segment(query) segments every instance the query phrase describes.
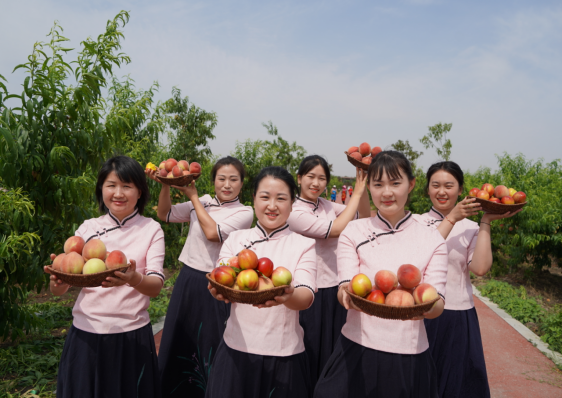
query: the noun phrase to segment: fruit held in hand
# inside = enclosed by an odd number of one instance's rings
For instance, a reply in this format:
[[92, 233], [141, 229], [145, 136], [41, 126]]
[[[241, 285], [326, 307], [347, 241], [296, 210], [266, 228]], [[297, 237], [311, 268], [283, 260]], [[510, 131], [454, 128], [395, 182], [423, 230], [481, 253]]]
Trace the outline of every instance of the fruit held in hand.
[[183, 171], [189, 171], [189, 164], [188, 162], [184, 160], [180, 160], [177, 166]]
[[372, 160], [372, 158], [370, 157], [365, 157], [362, 159], [362, 163], [369, 165], [371, 164]]
[[520, 192], [516, 192], [513, 196], [513, 199], [515, 203], [522, 203], [526, 202], [526, 195], [524, 192], [518, 191]]
[[354, 276], [350, 283], [352, 292], [361, 297], [364, 297], [369, 294], [372, 290], [372, 284], [368, 276], [364, 274], [359, 274]]
[[477, 195], [476, 197], [481, 199], [488, 200], [490, 199], [490, 196], [488, 192], [486, 191], [480, 190]]
[[71, 252], [75, 252], [81, 255], [85, 244], [85, 242], [83, 238], [79, 236], [73, 236], [69, 238], [65, 241], [64, 248], [64, 252], [67, 254]]
[[231, 267], [240, 269], [239, 261], [237, 256], [234, 256], [230, 258], [229, 257], [228, 264]]
[[150, 170], [157, 171], [158, 169], [158, 167], [152, 163], [150, 161], [145, 167], [146, 170]]
[[397, 277], [393, 272], [386, 270], [381, 270], [376, 273], [375, 278], [375, 286], [384, 293], [388, 293], [395, 289], [398, 285], [398, 281]]
[[165, 163], [165, 167], [166, 171], [171, 172], [173, 168], [177, 165], [177, 161], [175, 159], [169, 158]]
[[371, 150], [371, 148], [369, 144], [365, 142], [359, 145], [359, 152], [362, 156], [366, 156], [370, 154]]
[[175, 166], [174, 168], [173, 166], [172, 173], [173, 177], [181, 177], [183, 175], [182, 170], [182, 169], [177, 166]]
[[515, 203], [514, 199], [510, 196], [504, 196], [503, 198], [502, 196], [501, 202], [502, 204], [506, 204], [510, 205]]
[[371, 151], [371, 157], [375, 158], [374, 157], [379, 153], [382, 152], [382, 148], [377, 146], [378, 147], [373, 147]]
[[397, 272], [397, 276], [399, 284], [403, 287], [407, 289], [411, 289], [415, 287], [420, 283], [421, 279], [421, 273], [419, 269], [415, 266], [411, 264], [405, 264], [400, 266]]
[[374, 290], [365, 298], [368, 300], [377, 303], [381, 304], [385, 304], [385, 294], [380, 290]]
[[190, 166], [189, 170], [191, 174], [201, 173], [201, 166], [200, 164], [196, 162], [192, 162], [190, 165]]
[[489, 201], [495, 203], [501, 203], [500, 199], [493, 197], [495, 198], [490, 198]]
[[271, 277], [273, 270], [274, 264], [269, 258], [263, 257], [259, 259], [258, 260], [258, 271], [266, 277]]
[[240, 266], [240, 269], [244, 270], [249, 269], [256, 269], [258, 266], [258, 259], [256, 253], [249, 249], [243, 249], [238, 255], [238, 262]]
[[228, 287], [232, 287], [233, 286], [235, 282], [235, 278], [233, 275], [227, 268], [231, 268], [230, 267], [222, 266], [218, 268], [217, 268], [215, 272], [214, 273], [214, 277], [215, 281], [219, 283]]
[[62, 271], [62, 262], [66, 255], [65, 253], [61, 253], [54, 259], [52, 264], [52, 268], [56, 270]]
[[71, 252], [66, 255], [62, 261], [62, 267], [61, 271], [65, 273], [76, 274], [81, 274], [83, 269], [84, 263], [84, 258], [79, 254], [75, 252]]
[[191, 173], [187, 170], [183, 170], [182, 173], [182, 175], [186, 176], [184, 175], [190, 175]]
[[358, 152], [359, 150], [360, 149], [356, 146], [353, 146], [348, 149], [348, 153], [351, 154], [355, 152]]
[[258, 288], [257, 290], [259, 291], [263, 290], [267, 290], [275, 287], [271, 279], [264, 277], [259, 277]]
[[290, 284], [292, 280], [292, 276], [291, 272], [287, 269], [283, 267], [277, 267], [273, 272], [271, 278], [271, 279], [275, 287], [286, 285], [290, 285]]
[[477, 188], [474, 188], [469, 191], [469, 196], [473, 197], [477, 197], [477, 194], [481, 191]]
[[159, 169], [164, 170], [165, 170], [165, 163], [167, 162], [163, 161], [159, 164]]
[[500, 199], [501, 199], [505, 196], [509, 196], [509, 192], [508, 188], [503, 185], [498, 185], [495, 189], [495, 191], [494, 196]]
[[414, 299], [412, 295], [405, 290], [399, 289], [394, 290], [387, 295], [385, 300], [385, 304], [395, 306], [399, 306], [401, 307], [414, 305]]
[[359, 161], [362, 161], [363, 158], [359, 152], [353, 152], [348, 155]]
[[88, 260], [85, 264], [84, 264], [82, 272], [84, 274], [92, 274], [102, 272], [106, 270], [106, 264], [101, 260], [96, 258]]
[[[240, 290], [247, 291], [253, 291], [257, 289], [259, 284], [259, 278], [257, 272], [252, 269], [247, 269], [240, 272], [237, 277], [236, 282]], [[215, 273], [215, 278], [217, 278], [217, 273]]]
[[518, 192], [515, 189], [511, 188], [508, 189], [509, 193], [509, 196], [513, 197], [514, 194]]
[[435, 288], [431, 285], [426, 283], [422, 283], [414, 290], [413, 297], [416, 304], [420, 304], [431, 301], [437, 298], [438, 294]]
[[123, 267], [127, 266], [127, 258], [123, 252], [119, 250], [115, 250], [108, 254], [106, 259], [105, 262], [107, 269], [114, 269]]
[[93, 258], [97, 258], [105, 261], [106, 255], [106, 247], [104, 243], [99, 239], [92, 239], [86, 243], [83, 248], [82, 255], [86, 261]]
[[481, 189], [482, 190], [488, 192], [488, 193], [490, 197], [494, 195], [494, 190], [495, 192], [494, 186], [488, 183], [484, 183]]

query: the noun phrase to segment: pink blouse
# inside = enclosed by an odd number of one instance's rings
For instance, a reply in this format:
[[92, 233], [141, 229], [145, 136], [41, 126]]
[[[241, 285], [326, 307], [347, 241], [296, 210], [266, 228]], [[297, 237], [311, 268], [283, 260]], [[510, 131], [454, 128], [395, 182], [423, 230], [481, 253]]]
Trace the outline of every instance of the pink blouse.
[[209, 195], [204, 195], [200, 200], [205, 209], [217, 225], [217, 233], [221, 242], [213, 242], [207, 239], [199, 222], [192, 202], [186, 202], [172, 206], [167, 216], [167, 222], [190, 222], [190, 227], [187, 239], [180, 255], [179, 260], [190, 267], [201, 271], [210, 272], [214, 267], [219, 255], [223, 243], [228, 237], [230, 233], [237, 230], [250, 228], [253, 221], [253, 211], [252, 207], [241, 204], [238, 197], [231, 201], [220, 203], [217, 197], [213, 198]]
[[[334, 221], [347, 207], [344, 205], [340, 204], [321, 198], [315, 203], [298, 197], [293, 205], [293, 209], [288, 221], [291, 230], [307, 237], [316, 239], [317, 282], [318, 288], [328, 288], [338, 285], [337, 266], [337, 260], [336, 251], [338, 242], [338, 238], [328, 238]], [[358, 219], [358, 212], [354, 218]]]
[[[446, 289], [447, 293], [447, 298], [445, 309], [450, 310], [467, 310], [474, 307], [472, 288], [469, 271], [469, 265], [472, 260], [473, 255], [476, 245], [479, 229], [478, 224], [468, 219], [463, 219], [455, 224], [446, 240], [448, 252], [449, 265], [448, 269]], [[437, 229], [444, 217], [442, 214], [432, 207], [429, 212], [422, 215], [415, 215], [423, 224], [430, 228]]]
[[[231, 312], [224, 335], [225, 342], [230, 348], [243, 352], [260, 355], [279, 356], [288, 356], [304, 352], [303, 336], [304, 332], [299, 323], [299, 311], [291, 310], [283, 305], [261, 309], [245, 304], [232, 303]], [[316, 292], [316, 262], [315, 243], [313, 239], [309, 239], [291, 231], [288, 224], [268, 234], [259, 224], [254, 228], [233, 232], [222, 247], [217, 265], [235, 255], [245, 248], [255, 251], [258, 257], [268, 257], [274, 264], [274, 268], [281, 266], [286, 268], [291, 272], [293, 277], [292, 286], [310, 289], [312, 293]]]
[[[374, 217], [350, 222], [340, 237], [337, 251], [338, 259], [338, 273], [341, 283], [349, 282], [356, 274], [365, 273], [374, 284], [375, 274], [380, 270], [389, 270], [396, 273], [401, 264], [412, 264], [419, 268], [422, 274], [422, 282], [432, 284], [441, 296], [445, 297], [445, 287], [447, 275], [447, 248], [444, 240], [438, 232], [423, 225], [414, 219], [410, 212], [393, 228], [379, 213]], [[355, 310], [349, 310], [346, 323], [342, 330], [343, 335], [356, 343], [369, 348], [392, 353], [405, 354], [418, 354], [428, 349], [428, 342], [423, 320], [413, 321], [388, 320], [367, 315]]]
[[[74, 234], [80, 236], [86, 241], [94, 238], [102, 240], [105, 244], [108, 251], [120, 250], [126, 255], [127, 259], [136, 261], [136, 271], [144, 275], [154, 275], [164, 281], [163, 267], [165, 251], [164, 233], [159, 223], [150, 218], [143, 217], [136, 212], [120, 221], [110, 213], [97, 218], [86, 220]], [[73, 309], [73, 323], [76, 328], [92, 333], [101, 334], [111, 334], [131, 331], [142, 327], [150, 322], [147, 310], [149, 306], [149, 297], [126, 285], [116, 287], [106, 288], [99, 287], [89, 288], [82, 288]]]

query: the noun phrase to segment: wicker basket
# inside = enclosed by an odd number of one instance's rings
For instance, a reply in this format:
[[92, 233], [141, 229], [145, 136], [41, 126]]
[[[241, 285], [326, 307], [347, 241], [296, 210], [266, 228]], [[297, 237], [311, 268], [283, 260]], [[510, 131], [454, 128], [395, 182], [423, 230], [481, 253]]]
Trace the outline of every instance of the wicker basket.
[[274, 299], [274, 297], [279, 296], [283, 294], [288, 285], [285, 285], [261, 291], [248, 291], [236, 290], [220, 284], [212, 279], [209, 272], [206, 276], [212, 287], [216, 289], [217, 293], [222, 295], [223, 297], [231, 302], [246, 304], [263, 304], [266, 302]]
[[184, 176], [170, 178], [157, 176], [156, 177], [161, 183], [172, 186], [172, 185], [177, 186], [185, 186], [189, 185], [192, 181], [196, 180], [200, 177], [201, 173], [193, 173], [195, 174], [182, 175]]
[[369, 165], [362, 162], [350, 156], [348, 152], [347, 151], [343, 152], [345, 153], [347, 157], [349, 162], [356, 167], [360, 168], [366, 171], [368, 170]]
[[50, 266], [48, 266], [50, 272], [63, 282], [68, 284], [72, 286], [81, 287], [99, 287], [106, 278], [114, 276], [114, 272], [118, 271], [125, 272], [129, 268], [129, 264], [127, 266], [115, 269], [103, 271], [103, 272], [91, 274], [71, 274], [62, 272], [54, 269]]
[[520, 209], [527, 204], [527, 202], [516, 204], [511, 205], [491, 202], [487, 200], [475, 197], [477, 203], [481, 204], [482, 209], [485, 213], [492, 214], [504, 214], [508, 212], [512, 212]]
[[440, 298], [437, 298], [429, 302], [412, 306], [400, 307], [376, 303], [365, 299], [350, 292], [348, 292], [353, 303], [356, 306], [364, 312], [369, 315], [385, 319], [398, 320], [407, 320], [416, 317], [421, 316], [432, 308], [434, 303]]

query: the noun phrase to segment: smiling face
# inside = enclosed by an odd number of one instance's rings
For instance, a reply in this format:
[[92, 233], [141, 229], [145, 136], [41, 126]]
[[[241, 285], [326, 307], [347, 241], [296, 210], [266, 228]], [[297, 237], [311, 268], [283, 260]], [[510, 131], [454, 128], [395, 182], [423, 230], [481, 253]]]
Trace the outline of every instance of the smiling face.
[[320, 165], [318, 165], [302, 176], [298, 175], [298, 183], [300, 184], [301, 188], [300, 196], [304, 199], [314, 202], [316, 202], [318, 198], [324, 191], [328, 182], [324, 168]]
[[436, 210], [447, 213], [455, 207], [457, 199], [462, 192], [462, 187], [460, 187], [458, 182], [452, 174], [444, 170], [438, 170], [431, 176], [428, 188], [428, 193], [432, 202], [432, 203]]
[[243, 184], [238, 171], [233, 165], [226, 165], [219, 168], [217, 171], [214, 183], [215, 189], [215, 194], [221, 203], [235, 199], [239, 194]]
[[104, 204], [111, 212], [115, 216], [120, 220], [121, 220], [134, 212], [137, 202], [141, 196], [141, 191], [132, 183], [123, 182], [113, 170], [108, 175], [102, 186], [102, 195]]
[[278, 228], [282, 227], [286, 222], [292, 210], [292, 203], [290, 189], [284, 181], [269, 176], [262, 179], [259, 184], [254, 199], [254, 207], [256, 216], [259, 221], [261, 226], [265, 229], [268, 234]]
[[379, 180], [372, 179], [369, 183], [369, 188], [373, 202], [384, 218], [390, 221], [393, 225], [405, 216], [404, 208], [408, 198], [408, 194], [411, 192], [415, 185], [415, 179], [409, 181], [404, 172], [400, 169], [400, 176], [394, 179], [390, 178], [384, 171]]

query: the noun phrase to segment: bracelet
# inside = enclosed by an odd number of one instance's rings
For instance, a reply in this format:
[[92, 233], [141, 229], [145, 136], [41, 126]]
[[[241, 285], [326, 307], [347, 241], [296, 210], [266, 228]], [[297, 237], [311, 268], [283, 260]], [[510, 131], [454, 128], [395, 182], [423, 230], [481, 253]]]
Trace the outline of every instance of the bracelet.
[[445, 217], [446, 220], [450, 222], [453, 226], [456, 224], [454, 223], [449, 219], [447, 218], [449, 217]]
[[489, 223], [484, 222], [480, 221], [480, 224], [486, 224], [490, 226], [491, 228], [491, 224]]
[[130, 284], [126, 284], [130, 287], [134, 288], [141, 284], [143, 280], [144, 275], [140, 273], [139, 274], [141, 275], [141, 279], [137, 284], [132, 286]]

